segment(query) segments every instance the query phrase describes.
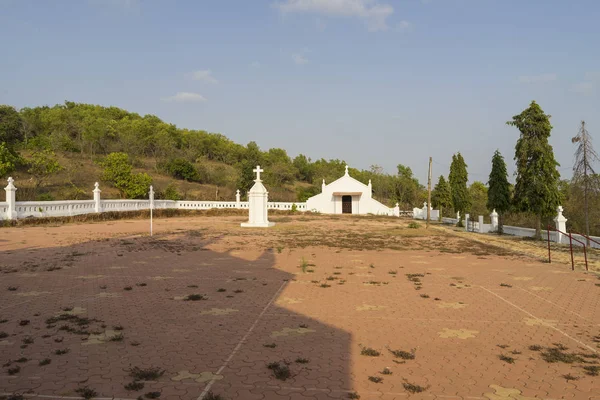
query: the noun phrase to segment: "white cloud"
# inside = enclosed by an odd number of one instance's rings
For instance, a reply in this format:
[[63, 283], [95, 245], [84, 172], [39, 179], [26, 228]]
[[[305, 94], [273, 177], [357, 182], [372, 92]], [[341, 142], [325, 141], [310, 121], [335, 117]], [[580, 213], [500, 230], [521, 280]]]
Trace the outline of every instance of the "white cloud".
[[353, 17], [362, 19], [370, 31], [384, 30], [388, 28], [386, 20], [394, 12], [394, 8], [388, 4], [381, 3], [377, 0], [286, 0], [275, 4], [282, 14], [293, 13], [306, 13], [322, 15], [333, 17]]
[[192, 79], [203, 82], [203, 83], [216, 84], [218, 83], [218, 80], [213, 77], [211, 71], [209, 70], [197, 70], [199, 71], [194, 71], [192, 74]]
[[300, 65], [307, 64], [309, 61], [305, 56], [299, 53], [294, 53], [293, 55], [292, 53], [292, 58], [295, 64]]
[[260, 68], [261, 64], [257, 61], [255, 61], [251, 63], [250, 66], [250, 67], [255, 68]]
[[545, 74], [526, 76], [519, 76], [518, 80], [522, 83], [540, 83], [556, 81], [557, 79], [557, 74], [553, 73], [545, 73]]
[[583, 82], [576, 84], [571, 87], [571, 91], [576, 93], [585, 94], [591, 94], [595, 89], [595, 84], [592, 82]]
[[408, 32], [412, 31], [413, 27], [413, 24], [408, 21], [404, 20], [403, 20], [399, 22], [397, 26], [397, 30], [403, 32]]
[[205, 97], [197, 93], [187, 92], [179, 92], [174, 95], [160, 99], [166, 102], [204, 102], [208, 100]]

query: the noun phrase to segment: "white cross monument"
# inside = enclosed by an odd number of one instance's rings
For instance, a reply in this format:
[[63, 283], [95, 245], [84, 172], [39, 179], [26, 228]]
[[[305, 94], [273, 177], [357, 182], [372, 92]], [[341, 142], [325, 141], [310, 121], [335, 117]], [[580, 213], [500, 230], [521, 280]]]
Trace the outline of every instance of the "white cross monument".
[[265, 171], [258, 166], [253, 171], [257, 176], [254, 184], [248, 193], [249, 203], [249, 221], [240, 225], [243, 227], [270, 227], [276, 225], [273, 223], [268, 221], [267, 209], [268, 197], [268, 193], [260, 178], [260, 173]]

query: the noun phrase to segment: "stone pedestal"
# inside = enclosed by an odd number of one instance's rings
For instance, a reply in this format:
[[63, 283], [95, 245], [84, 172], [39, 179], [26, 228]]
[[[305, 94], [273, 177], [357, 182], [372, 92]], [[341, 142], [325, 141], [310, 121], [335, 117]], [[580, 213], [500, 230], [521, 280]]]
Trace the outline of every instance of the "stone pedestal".
[[563, 216], [563, 208], [564, 207], [560, 206], [557, 209], [557, 217], [554, 218], [555, 226], [555, 227], [558, 231], [556, 232], [555, 233], [555, 242], [560, 243], [562, 243], [562, 239], [564, 235], [559, 231], [565, 232], [566, 232], [566, 224], [567, 220], [568, 219]]
[[276, 225], [273, 223], [268, 221], [267, 207], [268, 197], [268, 193], [260, 178], [260, 173], [264, 171], [258, 165], [257, 168], [253, 170], [257, 175], [255, 183], [248, 193], [249, 207], [249, 221], [240, 225], [243, 227], [270, 227]]
[[11, 220], [17, 218], [16, 205], [16, 192], [17, 188], [14, 185], [14, 179], [10, 176], [7, 181], [8, 185], [4, 189], [6, 193], [7, 213], [7, 219]]
[[498, 214], [495, 209], [494, 209], [492, 213], [490, 215], [491, 221], [492, 231], [496, 232], [498, 229]]
[[102, 212], [101, 205], [101, 191], [99, 188], [99, 184], [97, 181], [95, 184], [95, 188], [93, 191], [93, 196], [95, 208], [95, 212], [98, 213]]

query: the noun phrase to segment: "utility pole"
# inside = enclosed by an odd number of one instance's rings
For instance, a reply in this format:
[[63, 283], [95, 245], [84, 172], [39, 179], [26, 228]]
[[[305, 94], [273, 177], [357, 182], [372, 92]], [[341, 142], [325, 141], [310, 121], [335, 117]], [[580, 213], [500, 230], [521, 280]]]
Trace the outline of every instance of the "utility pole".
[[428, 192], [427, 213], [427, 221], [426, 225], [428, 229], [430, 221], [431, 200], [431, 189], [432, 169], [432, 157], [429, 157], [429, 162], [428, 183]]

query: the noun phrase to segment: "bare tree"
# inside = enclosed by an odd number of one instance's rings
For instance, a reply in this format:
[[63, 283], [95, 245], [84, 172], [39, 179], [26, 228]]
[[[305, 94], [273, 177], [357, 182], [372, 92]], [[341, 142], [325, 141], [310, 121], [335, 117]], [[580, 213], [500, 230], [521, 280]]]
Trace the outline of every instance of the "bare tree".
[[[592, 143], [592, 139], [585, 127], [585, 121], [582, 121], [578, 135], [572, 138], [572, 143], [578, 144], [575, 154], [575, 162], [573, 168], [573, 183], [577, 185], [582, 185], [584, 194], [585, 233], [589, 237], [590, 234], [588, 212], [588, 198], [590, 191], [595, 188], [590, 187], [596, 183], [592, 178], [595, 173], [592, 165], [599, 160], [598, 155], [593, 148]], [[589, 239], [587, 239], [587, 246], [591, 245]]]

